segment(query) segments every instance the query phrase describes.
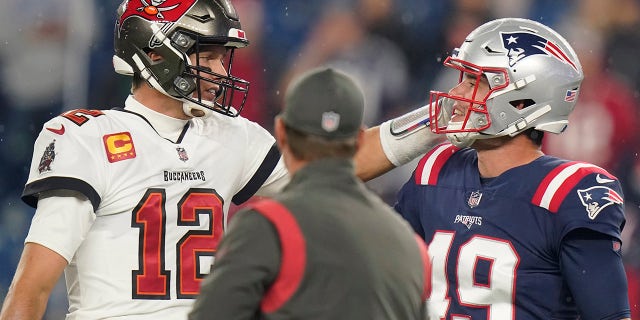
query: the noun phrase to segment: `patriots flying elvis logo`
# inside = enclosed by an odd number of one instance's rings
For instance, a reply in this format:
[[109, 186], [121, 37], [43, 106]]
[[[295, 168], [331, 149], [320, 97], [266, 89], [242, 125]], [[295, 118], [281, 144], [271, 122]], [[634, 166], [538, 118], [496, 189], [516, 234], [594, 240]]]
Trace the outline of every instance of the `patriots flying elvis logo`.
[[623, 204], [623, 198], [615, 191], [610, 188], [602, 186], [595, 186], [581, 190], [577, 190], [578, 195], [582, 203], [585, 207], [589, 217], [592, 221], [604, 208], [613, 204]]
[[518, 62], [527, 57], [540, 54], [550, 56], [570, 65], [577, 71], [577, 68], [575, 64], [559, 46], [543, 37], [534, 33], [524, 32], [501, 32], [502, 43], [505, 49], [508, 50], [509, 64], [510, 67], [514, 67]]

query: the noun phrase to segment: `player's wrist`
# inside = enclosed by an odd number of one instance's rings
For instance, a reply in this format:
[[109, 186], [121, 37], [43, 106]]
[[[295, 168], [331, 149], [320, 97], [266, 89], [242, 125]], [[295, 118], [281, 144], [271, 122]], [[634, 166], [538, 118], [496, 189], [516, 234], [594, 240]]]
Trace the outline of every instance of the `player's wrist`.
[[424, 154], [439, 140], [439, 136], [431, 132], [429, 128], [428, 109], [428, 105], [398, 117], [384, 122], [380, 126], [380, 139], [383, 151], [390, 162], [396, 166], [401, 166]]

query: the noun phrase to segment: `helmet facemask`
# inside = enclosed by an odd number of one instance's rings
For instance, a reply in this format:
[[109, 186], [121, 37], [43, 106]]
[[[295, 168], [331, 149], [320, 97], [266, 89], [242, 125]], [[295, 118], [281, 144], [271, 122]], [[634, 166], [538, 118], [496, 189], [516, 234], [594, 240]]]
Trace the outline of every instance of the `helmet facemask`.
[[[184, 64], [183, 72], [174, 79], [170, 92], [174, 92], [178, 96], [172, 95], [184, 102], [183, 108], [185, 113], [192, 116], [198, 116], [207, 115], [213, 111], [229, 116], [234, 117], [238, 116], [242, 110], [246, 101], [249, 88], [249, 82], [238, 77], [232, 75], [233, 60], [235, 51], [235, 47], [226, 47], [226, 54], [222, 62], [227, 74], [214, 73], [209, 67], [200, 65], [200, 55], [202, 51], [207, 45], [200, 41], [196, 40], [193, 48], [186, 53], [181, 52], [181, 59]], [[219, 88], [213, 93], [215, 96], [214, 100], [204, 98], [204, 87], [208, 84], [214, 84]], [[191, 61], [189, 57], [191, 53], [195, 55], [195, 61]]]
[[[484, 68], [456, 58], [448, 57], [443, 64], [447, 67], [460, 71], [458, 86], [466, 81], [472, 82], [474, 86], [470, 97], [464, 97], [437, 91], [431, 91], [430, 100], [431, 130], [438, 134], [446, 134], [449, 140], [458, 147], [470, 146], [476, 139], [481, 138], [481, 132], [491, 126], [491, 119], [487, 104], [487, 100], [491, 97], [493, 93], [502, 89], [508, 85], [508, 79], [504, 70], [499, 68]], [[489, 89], [487, 93], [479, 92], [481, 82], [487, 83], [487, 74], [501, 74], [504, 81]]]

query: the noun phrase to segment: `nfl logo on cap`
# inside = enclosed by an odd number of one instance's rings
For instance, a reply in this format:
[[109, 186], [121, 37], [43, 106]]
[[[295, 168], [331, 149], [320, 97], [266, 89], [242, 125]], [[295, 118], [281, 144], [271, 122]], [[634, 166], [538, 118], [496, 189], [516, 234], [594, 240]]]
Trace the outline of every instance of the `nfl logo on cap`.
[[324, 130], [328, 132], [332, 132], [336, 130], [338, 128], [340, 120], [340, 116], [339, 114], [332, 111], [328, 111], [330, 112], [324, 112], [322, 115], [322, 120], [321, 125]]

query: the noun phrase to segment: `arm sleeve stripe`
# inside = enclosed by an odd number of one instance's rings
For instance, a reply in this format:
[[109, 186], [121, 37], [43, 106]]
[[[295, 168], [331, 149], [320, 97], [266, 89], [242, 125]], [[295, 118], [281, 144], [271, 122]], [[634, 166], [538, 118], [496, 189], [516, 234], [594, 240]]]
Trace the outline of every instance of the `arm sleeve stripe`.
[[436, 185], [440, 171], [448, 159], [459, 149], [449, 143], [445, 143], [437, 146], [427, 153], [420, 161], [416, 169], [415, 178], [416, 184], [423, 185]]
[[596, 173], [600, 173], [610, 178], [614, 179], [616, 178], [605, 170], [592, 164], [581, 162], [567, 162], [555, 168], [542, 180], [532, 199], [532, 203], [548, 210], [556, 214], [560, 206], [570, 191], [585, 177], [590, 174]]
[[424, 283], [422, 297], [422, 301], [426, 300], [429, 296], [431, 291], [431, 261], [429, 256], [427, 247], [423, 240], [420, 236], [416, 235], [415, 234], [415, 238], [419, 248], [421, 257], [423, 262], [424, 276]]
[[91, 202], [94, 212], [96, 211], [101, 201], [101, 198], [95, 189], [91, 185], [84, 181], [79, 179], [67, 177], [50, 177], [35, 181], [26, 185], [21, 198], [28, 205], [34, 208], [37, 208], [38, 194], [45, 191], [61, 189], [71, 190], [79, 192], [85, 195]]
[[276, 145], [274, 144], [265, 157], [262, 163], [254, 175], [246, 185], [232, 198], [232, 202], [237, 205], [242, 204], [254, 195], [260, 188], [271, 174], [276, 166], [280, 158], [280, 153]]
[[279, 272], [274, 282], [269, 288], [265, 294], [261, 302], [261, 310], [266, 313], [274, 312], [287, 302], [296, 291], [300, 285], [304, 274], [306, 263], [306, 242], [298, 224], [295, 218], [288, 209], [278, 202], [271, 200], [263, 200], [251, 205], [251, 208], [266, 217], [275, 227], [278, 233], [281, 249], [281, 263]]

